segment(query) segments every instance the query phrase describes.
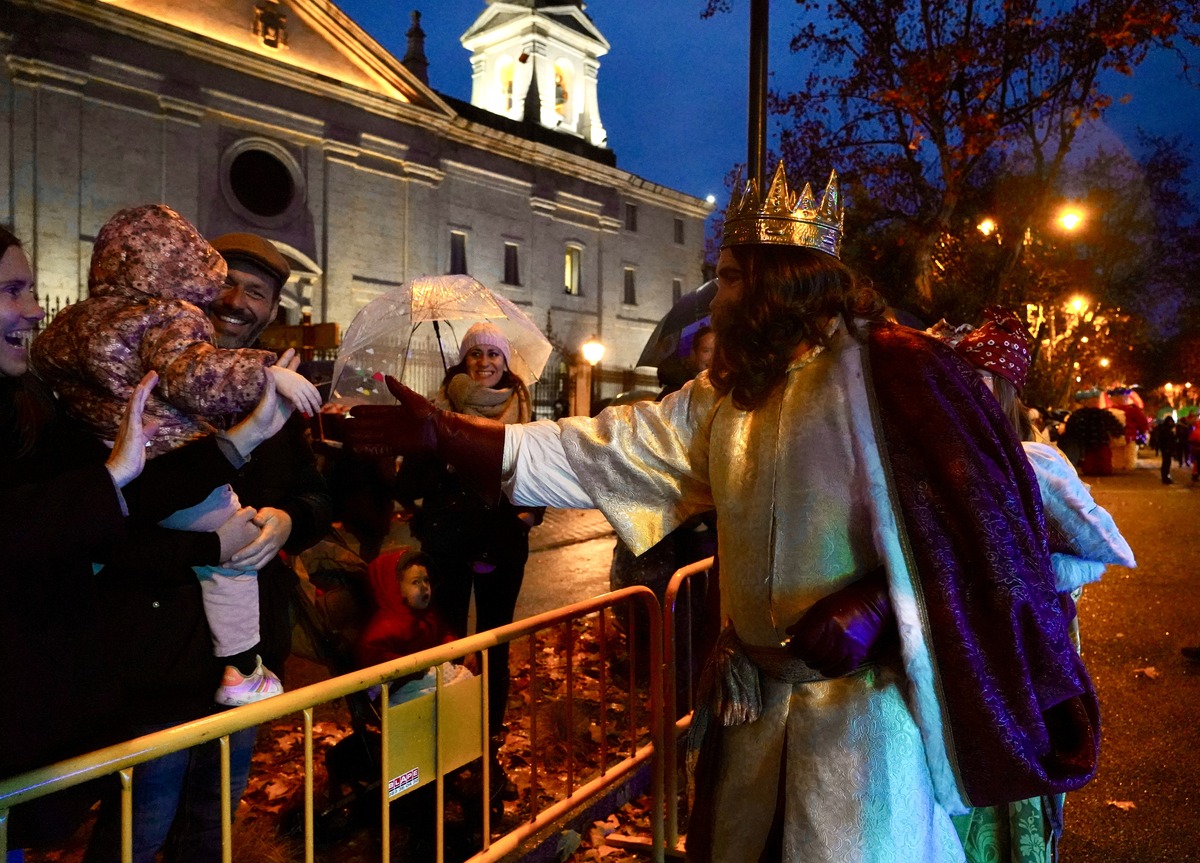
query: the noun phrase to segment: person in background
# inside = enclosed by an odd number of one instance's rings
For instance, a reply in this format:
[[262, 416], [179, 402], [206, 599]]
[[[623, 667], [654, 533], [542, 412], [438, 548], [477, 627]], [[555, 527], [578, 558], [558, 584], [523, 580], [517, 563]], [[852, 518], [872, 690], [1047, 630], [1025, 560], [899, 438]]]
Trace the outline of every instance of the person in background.
[[[112, 562], [113, 586], [102, 596], [113, 652], [114, 682], [124, 694], [126, 734], [144, 734], [203, 717], [222, 708], [212, 700], [224, 669], [212, 656], [211, 639], [192, 565], [212, 560], [197, 551], [192, 538], [206, 535], [162, 530], [154, 542], [124, 543], [120, 566]], [[307, 441], [305, 420], [292, 413], [256, 451], [232, 483], [242, 503], [254, 508], [255, 537], [227, 559], [231, 566], [258, 572], [262, 660], [267, 667], [282, 671], [291, 647], [291, 610], [298, 579], [281, 554], [295, 555], [319, 541], [331, 529], [330, 498]], [[135, 861], [149, 863], [161, 847], [166, 862], [221, 859], [220, 750], [215, 741], [140, 765], [134, 783]], [[210, 240], [229, 268], [223, 286], [206, 310], [217, 347], [228, 349], [258, 348], [258, 337], [277, 316], [282, 289], [291, 272], [286, 260], [269, 240], [254, 234], [233, 232]], [[87, 855], [86, 863], [108, 863], [119, 858], [119, 799], [104, 801]], [[246, 786], [257, 729], [248, 729], [230, 738], [230, 800], [234, 811]]]
[[[0, 708], [0, 776], [7, 777], [112, 743], [120, 735], [121, 692], [111, 684], [116, 665], [104, 633], [101, 581], [93, 576], [93, 561], [109, 561], [115, 550], [142, 537], [136, 519], [158, 520], [189, 500], [204, 497], [213, 482], [232, 477], [257, 445], [278, 430], [281, 417], [273, 389], [246, 420], [219, 436], [211, 435], [146, 464], [147, 444], [155, 432], [154, 424], [144, 420], [144, 407], [158, 376], [148, 373], [134, 388], [110, 449], [64, 413], [47, 387], [29, 372], [28, 347], [45, 313], [36, 300], [33, 274], [17, 237], [0, 227], [0, 488], [4, 489], [0, 536], [6, 554], [0, 582], [5, 598], [0, 607], [0, 684], [9, 695], [36, 692], [36, 697], [8, 697]], [[18, 807], [12, 814], [8, 834], [10, 849], [54, 843], [72, 834], [99, 793], [91, 783]], [[185, 535], [188, 542], [205, 547], [208, 560], [227, 559], [260, 532], [248, 519], [232, 519], [214, 533]]]
[[[1109, 513], [1096, 503], [1069, 460], [1054, 446], [1033, 440], [1033, 430], [1021, 398], [1030, 365], [1029, 336], [1022, 321], [1010, 310], [995, 307], [985, 310], [987, 321], [952, 340], [957, 352], [973, 366], [1017, 432], [1037, 480], [1043, 503], [1057, 590], [1068, 610], [1070, 631], [1078, 649], [1078, 618], [1073, 612], [1084, 586], [1099, 579], [1108, 564], [1135, 568], [1134, 554]], [[1033, 797], [1004, 805], [974, 808], [969, 815], [955, 816], [955, 825], [963, 841], [968, 863], [1050, 863], [1057, 859], [1057, 828], [1062, 822], [1062, 795]]]
[[697, 374], [710, 368], [715, 355], [716, 341], [716, 335], [710, 325], [704, 325], [694, 334], [691, 352], [693, 363], [697, 370]]
[[1155, 445], [1159, 452], [1161, 458], [1160, 473], [1161, 482], [1165, 485], [1174, 483], [1171, 474], [1171, 465], [1176, 446], [1176, 425], [1174, 417], [1169, 414], [1162, 419], [1154, 430], [1153, 434]]
[[693, 514], [714, 507], [718, 515], [721, 610], [727, 624], [712, 655], [693, 729], [701, 741], [687, 851], [690, 860], [879, 860], [962, 861], [964, 852], [949, 816], [978, 805], [1079, 788], [1095, 773], [1099, 733], [1095, 693], [1068, 635], [1043, 534], [1041, 501], [1020, 443], [982, 382], [950, 348], [915, 330], [885, 322], [883, 300], [839, 260], [844, 211], [835, 173], [818, 201], [809, 188], [794, 192], [781, 165], [762, 196], [755, 182], [729, 206], [712, 310], [718, 345], [714, 367], [663, 400], [612, 407], [595, 417], [503, 427], [439, 410], [397, 382], [388, 381], [399, 405], [355, 407], [348, 444], [373, 454], [435, 451], [491, 500], [504, 486], [517, 504], [600, 508], [636, 554]]
[[703, 325], [694, 333], [689, 352], [686, 357], [671, 357], [664, 361], [658, 370], [659, 381], [662, 388], [658, 396], [659, 401], [670, 393], [678, 390], [688, 381], [711, 366], [715, 350], [716, 337], [710, 325]]
[[[413, 496], [424, 500], [411, 525], [421, 544], [421, 549], [436, 562], [434, 590], [437, 604], [453, 631], [466, 634], [472, 593], [475, 599], [475, 624], [478, 632], [512, 623], [528, 557], [530, 528], [541, 522], [544, 509], [516, 507], [503, 497], [489, 507], [438, 459], [405, 459], [402, 482]], [[510, 345], [498, 327], [486, 322], [473, 324], [461, 338], [459, 362], [448, 370], [433, 401], [446, 409], [507, 424], [527, 423], [530, 419], [530, 398], [526, 386], [508, 369]], [[493, 761], [507, 734], [504, 722], [509, 686], [507, 642], [489, 650], [489, 730], [492, 740]], [[492, 769], [493, 796], [513, 797], [515, 790], [496, 762]]]
[[1195, 414], [1182, 412], [1175, 425], [1175, 459], [1180, 466], [1189, 466], [1191, 462], [1190, 433], [1195, 423]]

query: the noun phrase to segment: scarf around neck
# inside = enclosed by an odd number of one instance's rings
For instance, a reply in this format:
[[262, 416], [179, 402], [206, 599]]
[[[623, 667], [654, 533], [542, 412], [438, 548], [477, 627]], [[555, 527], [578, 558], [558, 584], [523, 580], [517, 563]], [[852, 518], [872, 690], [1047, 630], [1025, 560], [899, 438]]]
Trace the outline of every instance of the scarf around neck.
[[519, 383], [515, 387], [494, 389], [480, 385], [464, 372], [454, 376], [443, 390], [446, 401], [453, 410], [463, 414], [493, 419], [509, 424], [529, 422], [531, 415], [528, 390]]

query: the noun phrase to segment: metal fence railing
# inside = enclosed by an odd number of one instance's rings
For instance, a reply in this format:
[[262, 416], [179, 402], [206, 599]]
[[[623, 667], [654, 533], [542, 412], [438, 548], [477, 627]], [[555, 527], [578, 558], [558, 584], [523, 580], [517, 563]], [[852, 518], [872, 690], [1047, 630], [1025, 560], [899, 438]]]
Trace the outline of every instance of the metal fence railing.
[[[661, 607], [650, 589], [637, 585], [383, 664], [294, 690], [268, 700], [227, 711], [0, 781], [0, 860], [7, 852], [9, 811], [15, 806], [98, 778], [116, 775], [121, 785], [122, 861], [132, 860], [132, 793], [139, 764], [210, 741], [220, 741], [221, 758], [224, 861], [231, 861], [229, 736], [297, 712], [303, 716], [303, 854], [307, 863], [314, 861], [314, 759], [313, 712], [318, 707], [381, 685], [380, 704], [389, 704], [389, 682], [508, 642], [527, 641], [529, 733], [518, 754], [529, 770], [529, 785], [513, 828], [493, 835], [488, 793], [480, 794], [482, 830], [478, 849], [470, 861], [498, 860], [649, 764], [652, 780], [651, 822], [656, 860], [663, 860], [665, 804], [660, 755], [664, 750]], [[446, 776], [473, 760], [480, 765], [483, 789], [489, 789], [487, 682], [489, 668], [485, 657], [479, 677], [447, 684], [438, 670], [435, 691], [382, 710], [380, 737], [381, 860], [391, 860], [392, 801], [430, 783], [436, 791], [436, 861], [444, 860]], [[614, 626], [613, 611], [623, 607], [626, 615], [639, 608], [651, 621], [646, 645]], [[638, 668], [649, 668], [649, 678], [639, 680]]]
[[663, 602], [663, 635], [665, 739], [663, 765], [666, 807], [665, 820], [665, 843], [668, 850], [676, 849], [680, 839], [680, 814], [686, 819], [692, 794], [686, 769], [682, 769], [679, 758], [696, 704], [699, 672], [710, 646], [706, 642], [716, 634], [706, 631], [705, 615], [714, 599], [708, 592], [716, 589], [713, 577], [714, 558], [709, 557], [679, 569], [668, 583]]

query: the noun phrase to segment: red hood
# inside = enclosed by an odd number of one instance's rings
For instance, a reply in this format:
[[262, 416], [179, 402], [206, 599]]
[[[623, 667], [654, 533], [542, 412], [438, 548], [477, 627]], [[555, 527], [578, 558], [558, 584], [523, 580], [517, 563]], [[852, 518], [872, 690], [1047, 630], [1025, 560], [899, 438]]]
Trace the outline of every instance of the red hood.
[[373, 595], [379, 608], [387, 611], [396, 612], [403, 608], [410, 613], [418, 613], [408, 607], [404, 602], [396, 575], [399, 567], [418, 554], [418, 549], [407, 547], [401, 547], [396, 549], [384, 552], [370, 562], [368, 569], [369, 581]]

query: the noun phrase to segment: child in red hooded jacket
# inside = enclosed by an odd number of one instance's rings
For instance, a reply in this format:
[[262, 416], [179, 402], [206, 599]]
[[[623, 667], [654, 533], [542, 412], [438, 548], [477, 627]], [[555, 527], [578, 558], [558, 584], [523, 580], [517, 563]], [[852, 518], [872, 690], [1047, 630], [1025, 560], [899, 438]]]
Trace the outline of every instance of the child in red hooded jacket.
[[371, 589], [378, 608], [364, 630], [356, 648], [356, 656], [362, 668], [375, 665], [456, 640], [456, 636], [432, 604], [429, 572], [432, 562], [428, 555], [413, 548], [402, 547], [384, 553], [372, 560], [368, 570]]

